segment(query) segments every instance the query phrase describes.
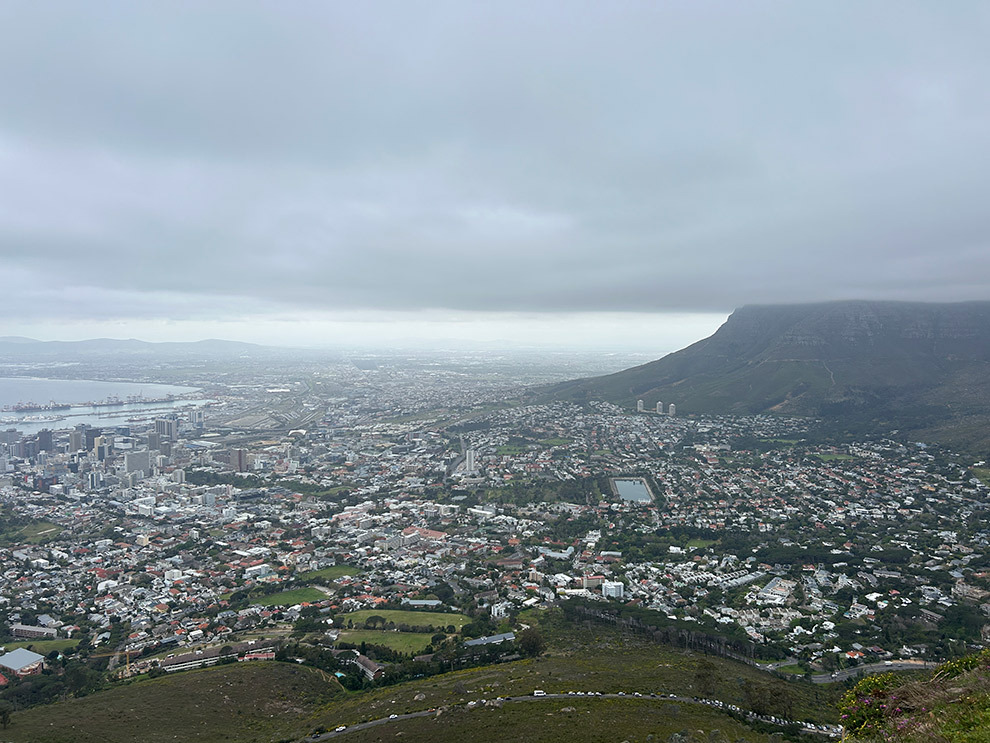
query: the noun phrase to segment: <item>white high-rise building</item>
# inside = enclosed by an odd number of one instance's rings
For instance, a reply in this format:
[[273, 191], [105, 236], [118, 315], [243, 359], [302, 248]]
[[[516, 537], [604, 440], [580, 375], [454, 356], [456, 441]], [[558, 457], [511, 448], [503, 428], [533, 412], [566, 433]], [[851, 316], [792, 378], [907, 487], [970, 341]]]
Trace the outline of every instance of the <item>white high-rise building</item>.
[[604, 581], [602, 584], [602, 593], [603, 597], [608, 598], [622, 599], [624, 596], [624, 584], [618, 581]]
[[644, 405], [644, 401], [641, 399], [637, 401], [637, 412], [644, 412], [645, 408]]
[[465, 472], [475, 472], [476, 470], [475, 451], [472, 449], [467, 449], [465, 459]]
[[668, 413], [671, 417], [676, 415], [676, 405], [673, 403], [669, 404]]
[[656, 413], [659, 414], [663, 414], [664, 410], [662, 401], [657, 401], [656, 406]]

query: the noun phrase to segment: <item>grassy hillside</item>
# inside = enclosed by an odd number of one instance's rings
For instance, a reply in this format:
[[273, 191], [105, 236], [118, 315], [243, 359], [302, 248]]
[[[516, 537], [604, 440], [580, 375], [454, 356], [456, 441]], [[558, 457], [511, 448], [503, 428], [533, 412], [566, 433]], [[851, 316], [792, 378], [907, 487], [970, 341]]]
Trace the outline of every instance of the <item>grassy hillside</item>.
[[310, 730], [309, 715], [315, 709], [343, 691], [335, 679], [312, 669], [292, 664], [268, 662], [229, 665], [171, 675], [156, 679], [145, 678], [82, 698], [14, 712], [8, 729], [2, 732], [2, 739], [14, 743], [111, 743], [197, 741], [236, 741], [240, 743], [257, 743], [299, 738]]
[[[524, 620], [534, 625], [536, 616], [545, 620], [539, 627], [548, 642], [548, 652], [539, 658], [457, 671], [404, 684], [335, 697], [314, 719], [317, 726], [328, 729], [408, 712], [451, 705], [474, 699], [527, 695], [539, 688], [551, 694], [572, 691], [599, 691], [603, 693], [673, 693], [683, 696], [708, 696], [745, 707], [756, 697], [768, 704], [770, 713], [829, 724], [839, 721], [836, 706], [841, 692], [833, 687], [785, 681], [738, 662], [675, 649], [622, 633], [611, 627], [595, 625], [588, 626], [565, 623], [552, 615], [534, 612]], [[713, 710], [704, 710], [714, 728], [726, 730], [732, 718]], [[510, 712], [541, 720], [551, 710], [540, 707], [527, 712]], [[584, 700], [600, 711], [599, 717], [609, 709], [608, 700]], [[422, 719], [397, 722], [398, 730], [422, 725]], [[653, 709], [662, 703], [655, 700], [643, 700], [644, 709]], [[493, 740], [519, 740], [512, 737], [496, 737], [500, 734], [490, 730]], [[606, 718], [596, 730], [608, 730], [610, 724]]]
[[493, 743], [558, 743], [565, 740], [574, 743], [616, 743], [620, 741], [641, 742], [651, 740], [664, 743], [677, 733], [684, 736], [679, 740], [712, 743], [763, 743], [771, 740], [769, 735], [755, 731], [731, 719], [701, 706], [637, 700], [593, 700], [579, 698], [548, 702], [507, 704], [500, 708], [487, 707], [471, 709], [458, 708], [443, 712], [438, 716], [405, 720], [351, 733], [340, 739], [349, 743], [377, 743], [400, 740], [406, 743], [428, 743], [483, 740]]
[[844, 698], [841, 703], [842, 721], [850, 731], [850, 739], [873, 742], [888, 741], [895, 743], [983, 743], [990, 740], [990, 650], [946, 663], [924, 680], [902, 683], [891, 674], [870, 677], [859, 682]]
[[303, 666], [273, 662], [238, 664], [137, 681], [89, 696], [13, 713], [11, 725], [1, 738], [15, 743], [37, 741], [44, 743], [201, 740], [252, 743], [297, 740], [314, 731], [433, 708], [443, 710], [439, 716], [391, 721], [369, 730], [348, 732], [343, 741], [394, 740], [399, 732], [406, 741], [460, 741], [483, 737], [488, 741], [646, 741], [649, 734], [661, 742], [682, 731], [721, 731], [728, 740], [767, 741], [770, 730], [755, 730], [726, 713], [703, 706], [649, 698], [611, 699], [585, 697], [509, 703], [499, 708], [466, 709], [466, 701], [533, 694], [534, 688], [552, 692], [582, 691], [660, 693], [717, 698], [729, 704], [748, 706], [756, 699], [771, 714], [822, 722], [836, 722], [839, 689], [781, 680], [741, 663], [661, 646], [641, 637], [628, 637], [612, 627], [568, 624], [555, 614], [532, 612], [526, 623], [538, 624], [549, 645], [544, 657], [451, 672], [398, 685], [345, 692], [331, 676]]

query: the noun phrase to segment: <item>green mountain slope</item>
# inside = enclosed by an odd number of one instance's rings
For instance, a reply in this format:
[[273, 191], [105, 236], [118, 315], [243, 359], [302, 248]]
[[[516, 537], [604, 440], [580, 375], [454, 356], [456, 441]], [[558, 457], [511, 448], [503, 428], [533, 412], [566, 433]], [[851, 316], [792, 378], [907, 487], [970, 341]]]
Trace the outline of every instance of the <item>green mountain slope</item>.
[[314, 709], [344, 692], [336, 681], [317, 670], [292, 664], [269, 662], [221, 666], [171, 675], [156, 679], [145, 678], [83, 697], [13, 712], [8, 728], [0, 732], [0, 740], [39, 743], [112, 743], [182, 741], [237, 741], [241, 743], [258, 743], [300, 738], [311, 730], [310, 716]]
[[544, 393], [546, 397], [576, 401], [602, 399], [629, 405], [642, 398], [651, 409], [658, 400], [676, 404], [679, 413], [755, 414], [767, 412], [828, 418], [853, 425], [870, 425], [912, 429], [942, 440], [968, 440], [972, 432], [990, 421], [990, 302], [935, 304], [857, 301], [785, 306], [749, 306], [738, 309], [714, 335], [659, 360], [611, 375], [558, 384]]
[[[71, 741], [236, 741], [240, 743], [296, 741], [313, 732], [347, 726], [347, 733], [335, 740], [360, 742], [383, 740], [457, 741], [483, 739], [496, 743], [515, 741], [647, 741], [664, 743], [685, 730], [693, 736], [673, 740], [766, 742], [784, 726], [749, 722], [719, 709], [685, 700], [700, 695], [748, 708], [755, 700], [764, 713], [823, 723], [836, 723], [837, 688], [781, 679], [739, 662], [677, 649], [606, 626], [582, 626], [543, 613], [541, 626], [550, 648], [544, 657], [461, 670], [396, 685], [351, 692], [343, 690], [332, 677], [305, 666], [273, 662], [229, 665], [136, 681], [80, 698], [13, 712], [9, 727], [0, 734], [0, 741], [61, 743]], [[534, 689], [555, 693], [598, 691], [623, 697], [534, 698]], [[389, 716], [433, 710], [424, 717], [389, 719]], [[526, 700], [491, 704], [498, 697], [522, 697]], [[378, 719], [383, 723], [363, 730], [354, 726]], [[648, 696], [652, 693], [677, 695], [681, 700]]]

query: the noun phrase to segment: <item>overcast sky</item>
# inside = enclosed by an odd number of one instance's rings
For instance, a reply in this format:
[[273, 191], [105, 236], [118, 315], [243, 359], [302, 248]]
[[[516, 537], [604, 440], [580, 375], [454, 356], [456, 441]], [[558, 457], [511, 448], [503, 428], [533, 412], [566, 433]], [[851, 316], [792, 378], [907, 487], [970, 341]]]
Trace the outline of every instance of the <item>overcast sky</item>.
[[360, 340], [461, 339], [671, 350], [708, 334], [738, 305], [856, 298], [931, 300], [990, 299], [990, 2], [792, 2], [651, 0], [647, 2], [203, 2], [4, 2], [0, 3], [0, 278], [4, 295], [0, 334], [69, 339], [100, 335], [155, 340], [213, 337], [314, 344]]

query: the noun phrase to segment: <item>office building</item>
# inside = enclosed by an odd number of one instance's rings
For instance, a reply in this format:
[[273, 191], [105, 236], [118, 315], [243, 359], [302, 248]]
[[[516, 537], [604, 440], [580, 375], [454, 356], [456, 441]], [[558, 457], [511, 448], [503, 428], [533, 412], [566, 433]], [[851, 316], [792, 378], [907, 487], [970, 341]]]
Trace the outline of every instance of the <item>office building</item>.
[[178, 422], [170, 418], [159, 418], [155, 420], [155, 431], [160, 437], [161, 441], [176, 441], [178, 430]]
[[50, 452], [53, 451], [53, 435], [51, 430], [47, 429], [43, 429], [37, 433], [38, 451]]
[[138, 472], [142, 472], [146, 475], [151, 473], [150, 451], [140, 451], [138, 452], [129, 452], [124, 455], [124, 468], [126, 473]]

